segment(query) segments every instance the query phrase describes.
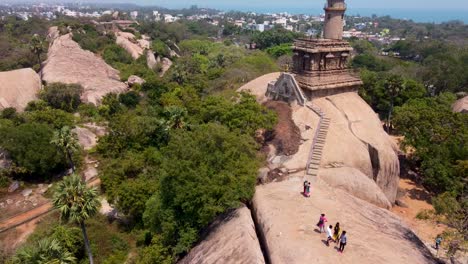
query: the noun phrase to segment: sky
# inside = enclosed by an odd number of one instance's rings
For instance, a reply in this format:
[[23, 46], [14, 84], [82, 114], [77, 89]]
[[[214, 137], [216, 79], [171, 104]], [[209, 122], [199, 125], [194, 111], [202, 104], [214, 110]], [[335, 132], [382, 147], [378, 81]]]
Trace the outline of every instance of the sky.
[[[148, 5], [157, 5], [167, 7], [186, 7], [195, 4], [206, 7], [221, 7], [225, 6], [232, 7], [238, 6], [243, 8], [248, 7], [262, 8], [267, 6], [280, 7], [288, 6], [319, 7], [323, 5], [326, 0], [95, 0], [97, 2], [124, 2]], [[461, 9], [468, 10], [468, 0], [447, 0], [443, 1], [437, 0], [382, 0], [378, 1], [374, 0], [351, 0], [346, 3], [353, 8], [376, 8], [381, 9], [385, 8], [398, 9], [405, 9], [409, 8], [414, 9]], [[94, 1], [94, 0], [84, 0], [87, 1]]]
[[[318, 8], [324, 5], [325, 0], [63, 0], [61, 1], [76, 2], [96, 2], [101, 3], [105, 2], [110, 3], [133, 3], [143, 5], [154, 5], [172, 8], [187, 7], [191, 5], [196, 4], [202, 7], [238, 7], [243, 9], [249, 7], [260, 8], [264, 8], [269, 6], [274, 7], [300, 7], [309, 8], [314, 7]], [[442, 1], [438, 0], [347, 0], [347, 5], [353, 8], [373, 8], [382, 9], [386, 8], [395, 9], [449, 9], [453, 10], [458, 9], [468, 10], [468, 0], [446, 0]], [[49, 0], [29, 0], [29, 1], [46, 2]], [[13, 1], [11, 0], [0, 0], [0, 2], [5, 1]], [[28, 0], [15, 0], [18, 1], [26, 1]]]
[[[346, 0], [348, 7], [347, 15], [357, 15], [370, 16], [374, 14], [381, 16], [385, 15], [389, 15], [395, 18], [411, 19], [417, 22], [433, 22], [438, 23], [451, 20], [461, 20], [468, 24], [468, 0], [446, 0], [442, 1], [438, 0]], [[261, 13], [265, 13], [286, 12], [294, 14], [308, 14], [315, 15], [323, 13], [323, 7], [326, 0], [0, 0], [0, 3], [5, 1], [14, 2], [24, 1], [45, 2], [79, 2], [84, 3], [88, 2], [101, 3], [131, 3], [141, 5], [147, 5], [158, 6], [168, 8], [187, 8], [194, 5], [228, 11], [228, 10], [251, 11]]]

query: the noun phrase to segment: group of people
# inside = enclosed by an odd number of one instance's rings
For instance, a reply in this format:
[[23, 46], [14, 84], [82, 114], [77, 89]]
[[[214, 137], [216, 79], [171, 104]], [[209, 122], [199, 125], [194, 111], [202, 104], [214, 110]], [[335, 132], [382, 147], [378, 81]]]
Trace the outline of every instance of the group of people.
[[[326, 246], [330, 246], [330, 241], [337, 243], [339, 242], [339, 247], [338, 251], [342, 254], [347, 243], [347, 236], [346, 231], [343, 231], [340, 226], [339, 222], [337, 222], [334, 228], [331, 224], [327, 227], [326, 228], [326, 224], [328, 221], [324, 214], [321, 214], [321, 215], [317, 224], [319, 228], [320, 233], [325, 232], [326, 232], [327, 236]], [[310, 197], [310, 194], [311, 182], [310, 182], [306, 180], [303, 184], [303, 195], [306, 197]]]
[[334, 228], [333, 228], [332, 224], [327, 227], [326, 228], [326, 224], [328, 221], [324, 214], [321, 214], [319, 221], [317, 225], [319, 228], [320, 233], [325, 232], [326, 232], [327, 236], [327, 238], [326, 245], [329, 246], [331, 241], [337, 243], [339, 242], [339, 247], [338, 251], [342, 254], [347, 243], [347, 238], [346, 231], [343, 231], [340, 226], [339, 222], [337, 222]]

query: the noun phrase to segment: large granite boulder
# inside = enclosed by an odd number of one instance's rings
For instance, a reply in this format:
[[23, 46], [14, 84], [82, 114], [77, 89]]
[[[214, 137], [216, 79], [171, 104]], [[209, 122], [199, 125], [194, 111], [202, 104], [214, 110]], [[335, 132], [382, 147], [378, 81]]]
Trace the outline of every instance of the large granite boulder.
[[[391, 263], [398, 264], [402, 263], [425, 264], [436, 263], [428, 250], [409, 228], [396, 216], [387, 210], [380, 208], [355, 197], [341, 190], [329, 187], [320, 180], [312, 184], [311, 197], [307, 199], [301, 195], [302, 187], [302, 180], [294, 180], [257, 186], [252, 205], [260, 235], [264, 237], [265, 245], [264, 244], [265, 254], [270, 260], [270, 264], [335, 263], [358, 263], [362, 264]], [[316, 225], [321, 213], [325, 213], [329, 224], [334, 225], [339, 221], [341, 227], [347, 232], [348, 240], [344, 253], [337, 252], [337, 246], [333, 242], [328, 248], [325, 244], [326, 235], [318, 232]]]
[[[389, 202], [394, 204], [396, 196], [399, 177], [399, 162], [397, 154], [398, 148], [385, 132], [377, 115], [357, 93], [350, 92], [314, 99], [310, 103], [319, 107], [331, 121], [322, 155], [320, 168], [344, 167], [340, 172], [340, 176], [354, 175], [343, 181], [339, 181], [330, 178], [330, 182], [341, 183], [334, 186], [356, 194], [356, 190], [371, 193], [356, 196], [387, 209]], [[292, 105], [292, 117], [296, 126], [300, 129], [302, 141], [298, 152], [291, 156], [273, 157], [281, 163], [274, 166], [282, 167], [289, 171], [304, 171], [306, 166], [315, 133], [319, 120], [319, 116], [308, 108], [297, 105]], [[268, 83], [274, 81], [279, 77], [280, 73], [271, 73], [258, 78], [241, 87], [238, 91], [249, 91], [256, 96], [258, 101], [264, 103], [267, 99], [265, 95]], [[372, 181], [365, 181], [356, 175], [366, 175]], [[383, 191], [388, 201], [380, 196]], [[372, 185], [379, 187], [380, 191]], [[365, 191], [364, 187], [370, 188]]]
[[325, 166], [328, 164], [337, 162], [359, 170], [377, 184], [391, 203], [395, 202], [398, 185], [400, 169], [398, 155], [397, 156], [398, 148], [388, 135], [383, 129], [381, 122], [377, 115], [365, 101], [356, 93], [351, 92], [326, 97], [312, 101], [321, 108], [332, 121], [329, 129], [325, 146], [322, 158], [322, 165]]
[[387, 198], [381, 189], [376, 185], [374, 181], [355, 168], [345, 167], [338, 168], [321, 169], [319, 172], [319, 178], [331, 186], [335, 188], [341, 189], [351, 194], [355, 197], [362, 199], [383, 208], [390, 209], [392, 205]]
[[102, 97], [109, 93], [120, 93], [125, 92], [128, 88], [124, 83], [120, 81], [119, 72], [107, 64], [103, 59], [89, 51], [83, 50], [72, 38], [70, 34], [66, 34], [55, 39], [48, 52], [48, 59], [45, 61], [43, 69], [43, 80], [49, 83], [59, 82], [69, 84], [80, 84], [84, 89], [82, 96], [82, 100], [87, 103], [99, 104]]
[[261, 264], [265, 262], [256, 233], [250, 210], [245, 207], [242, 207], [220, 218], [210, 226], [207, 236], [196, 246], [190, 251], [188, 255], [181, 260], [178, 264], [215, 264], [219, 263], [234, 264]]
[[144, 50], [140, 43], [135, 40], [135, 36], [131, 33], [127, 32], [117, 32], [115, 33], [116, 37], [116, 44], [120, 46], [126, 50], [132, 57], [133, 59], [137, 59], [143, 54]]
[[458, 100], [453, 104], [452, 109], [455, 112], [464, 113], [468, 113], [468, 96], [465, 96], [465, 97]]
[[41, 83], [39, 75], [35, 71], [30, 68], [22, 69], [4, 72], [0, 72], [0, 109], [3, 109], [11, 107], [15, 108], [19, 112], [23, 111], [29, 102], [37, 99], [37, 95], [41, 88]]

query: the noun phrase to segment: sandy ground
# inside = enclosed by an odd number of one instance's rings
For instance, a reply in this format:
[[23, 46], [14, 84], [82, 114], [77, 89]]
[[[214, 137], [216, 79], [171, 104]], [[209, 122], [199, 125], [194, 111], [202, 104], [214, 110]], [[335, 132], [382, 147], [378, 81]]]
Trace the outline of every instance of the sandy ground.
[[437, 235], [442, 233], [446, 229], [445, 225], [434, 223], [432, 221], [416, 219], [416, 215], [423, 210], [433, 210], [433, 207], [430, 203], [430, 195], [423, 187], [408, 179], [400, 179], [399, 184], [399, 188], [405, 191], [406, 193], [404, 197], [400, 198], [409, 208], [406, 208], [395, 206], [390, 210], [403, 219], [404, 222], [408, 224], [415, 233], [426, 243], [432, 243]]

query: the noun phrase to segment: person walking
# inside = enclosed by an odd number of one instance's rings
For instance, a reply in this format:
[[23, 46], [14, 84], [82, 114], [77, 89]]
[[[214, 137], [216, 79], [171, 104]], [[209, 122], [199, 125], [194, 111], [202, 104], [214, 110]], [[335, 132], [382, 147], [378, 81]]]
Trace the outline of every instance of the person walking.
[[435, 240], [435, 249], [438, 250], [439, 250], [440, 244], [441, 246], [442, 238], [441, 236], [437, 236]]
[[326, 228], [327, 238], [326, 245], [329, 246], [330, 239], [332, 242], [333, 240], [333, 235], [332, 231], [333, 227], [334, 226], [330, 225]]
[[340, 237], [340, 241], [339, 252], [342, 253], [343, 253], [345, 247], [347, 243], [347, 238], [346, 231], [343, 231]]
[[327, 217], [326, 219], [325, 214], [321, 214], [321, 215], [319, 219], [319, 223], [318, 221], [317, 225], [319, 228], [320, 233], [325, 232], [325, 224], [327, 221]]
[[337, 242], [338, 244], [339, 240], [341, 233], [341, 229], [340, 224], [341, 223], [337, 222], [334, 228], [333, 239], [336, 244]]

